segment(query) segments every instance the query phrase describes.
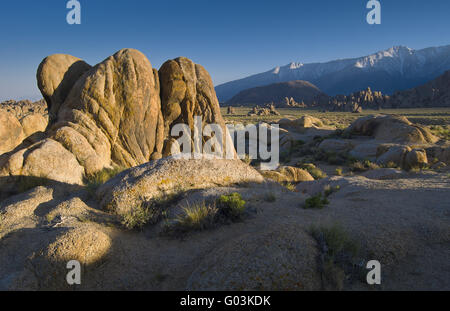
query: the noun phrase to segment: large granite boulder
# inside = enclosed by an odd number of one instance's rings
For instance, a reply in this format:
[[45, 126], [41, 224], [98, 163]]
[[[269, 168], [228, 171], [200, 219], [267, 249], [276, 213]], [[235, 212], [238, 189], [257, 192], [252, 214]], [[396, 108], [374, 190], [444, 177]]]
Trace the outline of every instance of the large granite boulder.
[[41, 114], [37, 113], [33, 113], [26, 116], [20, 120], [22, 127], [26, 137], [28, 137], [38, 132], [43, 132], [45, 131], [48, 124], [48, 119]]
[[[124, 167], [132, 167], [161, 157], [163, 142], [163, 123], [160, 104], [158, 75], [153, 69], [148, 59], [139, 51], [130, 49], [124, 49], [100, 63], [79, 79], [68, 96], [58, 115], [58, 123], [52, 128], [52, 134], [84, 164], [87, 174], [94, 172], [100, 168], [94, 163], [101, 163], [103, 167], [108, 165], [110, 161]], [[91, 151], [88, 156], [83, 148], [77, 148], [70, 136], [78, 139]]]
[[0, 159], [0, 177], [9, 177], [7, 178], [1, 178], [1, 183], [3, 190], [8, 187], [13, 187], [16, 177], [21, 176], [30, 176], [70, 184], [75, 184], [82, 185], [84, 170], [72, 153], [71, 153], [60, 144], [54, 140], [48, 138], [34, 144], [27, 148], [22, 149], [5, 158]]
[[49, 109], [49, 114], [51, 121], [55, 118], [60, 107], [63, 103], [74, 85], [83, 74], [92, 67], [80, 59], [70, 55], [60, 54], [56, 54], [46, 57], [40, 64], [37, 71], [37, 80], [38, 86], [48, 105]]
[[[193, 63], [191, 60], [184, 57], [181, 57], [173, 60], [170, 60], [163, 64], [159, 71], [159, 75], [161, 88], [161, 104], [164, 121], [165, 133], [165, 137], [170, 136], [173, 126], [177, 124], [187, 124], [193, 132], [195, 125], [195, 117], [200, 116], [202, 119], [202, 129], [209, 124], [217, 124], [223, 129], [223, 147], [226, 148], [226, 144], [230, 143], [225, 124], [220, 111], [220, 107], [210, 75], [201, 65]], [[209, 140], [212, 136], [204, 135], [203, 142]]]
[[202, 189], [220, 186], [228, 186], [240, 183], [257, 182], [263, 182], [263, 178], [256, 170], [239, 160], [211, 159], [192, 159], [188, 160], [169, 157], [157, 161], [153, 161], [130, 169], [123, 172], [118, 175], [99, 188], [97, 192], [97, 196], [101, 201], [101, 206], [105, 209], [120, 214], [125, 214], [131, 212], [143, 203], [181, 190], [185, 191], [193, 189]]
[[23, 139], [26, 137], [22, 127], [20, 123], [14, 115], [4, 110], [0, 110], [0, 155], [7, 152], [11, 151], [15, 148], [22, 143]]

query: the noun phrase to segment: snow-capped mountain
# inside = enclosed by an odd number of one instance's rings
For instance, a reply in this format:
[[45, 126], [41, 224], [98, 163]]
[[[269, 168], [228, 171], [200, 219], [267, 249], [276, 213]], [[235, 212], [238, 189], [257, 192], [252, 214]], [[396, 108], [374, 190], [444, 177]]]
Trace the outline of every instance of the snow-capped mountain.
[[348, 94], [370, 87], [375, 90], [388, 94], [414, 87], [436, 78], [450, 68], [450, 45], [439, 47], [433, 47], [419, 50], [415, 50], [402, 46], [397, 46], [368, 56], [357, 58], [336, 60], [324, 63], [312, 63], [308, 64], [298, 63], [292, 63], [285, 66], [275, 68], [269, 71], [226, 83], [215, 87], [220, 102], [226, 101], [241, 91], [250, 88], [281, 82], [300, 80], [308, 81], [315, 85], [329, 95]]

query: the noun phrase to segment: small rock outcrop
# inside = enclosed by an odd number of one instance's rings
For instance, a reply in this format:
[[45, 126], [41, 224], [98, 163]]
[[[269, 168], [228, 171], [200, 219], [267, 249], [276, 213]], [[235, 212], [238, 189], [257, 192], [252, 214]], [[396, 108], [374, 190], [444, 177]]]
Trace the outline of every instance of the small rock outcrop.
[[352, 134], [367, 136], [371, 136], [379, 141], [384, 141], [396, 143], [420, 143], [424, 144], [437, 142], [439, 139], [433, 135], [428, 129], [411, 123], [408, 119], [404, 117], [385, 115], [370, 115], [359, 119], [358, 119], [347, 128], [346, 132]]
[[311, 128], [320, 128], [324, 126], [323, 122], [319, 119], [308, 115], [305, 115], [298, 119], [293, 120], [287, 119], [282, 119], [278, 121], [279, 124], [281, 128], [289, 129], [293, 129], [299, 131], [306, 130], [304, 129]]
[[274, 104], [269, 104], [262, 108], [258, 106], [254, 107], [253, 108], [248, 114], [248, 116], [270, 116], [274, 115], [277, 116], [281, 114], [276, 110], [276, 108]]
[[227, 114], [229, 115], [233, 115], [237, 112], [235, 112], [235, 108], [231, 106], [228, 106], [227, 109]]
[[314, 179], [309, 172], [303, 169], [298, 168], [294, 167], [287, 166], [278, 168], [276, 171], [261, 171], [261, 174], [266, 178], [273, 180], [277, 182], [293, 182], [295, 183], [307, 181], [314, 181]]

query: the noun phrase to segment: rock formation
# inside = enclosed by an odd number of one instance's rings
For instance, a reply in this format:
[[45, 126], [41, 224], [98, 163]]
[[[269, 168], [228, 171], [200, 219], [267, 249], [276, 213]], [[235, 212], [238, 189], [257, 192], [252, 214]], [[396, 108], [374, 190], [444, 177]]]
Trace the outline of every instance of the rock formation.
[[277, 116], [281, 114], [276, 110], [274, 103], [271, 103], [262, 108], [258, 106], [254, 107], [253, 108], [248, 114], [248, 116], [269, 116], [273, 115]]
[[284, 102], [284, 107], [289, 108], [306, 108], [307, 106], [303, 100], [302, 99], [301, 103], [296, 102], [294, 98], [292, 97], [285, 97]]
[[156, 161], [153, 161], [131, 169], [120, 174], [101, 187], [97, 192], [97, 197], [101, 199], [101, 204], [104, 209], [120, 214], [124, 214], [128, 213], [141, 204], [147, 201], [160, 198], [165, 195], [172, 194], [181, 189], [184, 191], [195, 189], [200, 189], [209, 188], [217, 186], [229, 186], [235, 184], [249, 182], [262, 182], [263, 178], [256, 170], [239, 160], [211, 159], [213, 160], [183, 160], [170, 157]]
[[[208, 124], [216, 124], [220, 126], [222, 130], [223, 145], [224, 149], [229, 142], [229, 138], [225, 124], [220, 111], [220, 107], [210, 75], [201, 65], [194, 63], [185, 57], [181, 57], [176, 59], [168, 61], [162, 65], [159, 71], [160, 84], [161, 88], [161, 102], [162, 116], [164, 120], [164, 137], [171, 137], [171, 129], [177, 124], [187, 124], [193, 132], [195, 124], [194, 118], [197, 116], [202, 116], [202, 129]], [[203, 142], [209, 140], [212, 136], [204, 135]], [[167, 143], [170, 143], [170, 139]]]
[[47, 57], [42, 61], [38, 68], [36, 77], [37, 79], [38, 86], [44, 98], [48, 104], [50, 119], [52, 121], [56, 118], [60, 107], [63, 103], [74, 85], [83, 74], [92, 67], [80, 59], [70, 55], [60, 54], [56, 54]]
[[[412, 124], [409, 120], [404, 117], [391, 116], [387, 115], [370, 115], [370, 116], [359, 118], [348, 127], [345, 133], [347, 137], [358, 135], [360, 140], [344, 139], [326, 139], [318, 146], [323, 150], [336, 153], [347, 153], [354, 158], [361, 160], [369, 160], [375, 162], [380, 165], [388, 165], [393, 164], [404, 169], [421, 168], [428, 164], [428, 153], [445, 163], [445, 159], [442, 148], [432, 147], [439, 139], [433, 135], [427, 128]], [[368, 136], [364, 139], [362, 136]]]
[[286, 166], [284, 167], [280, 167], [275, 171], [262, 171], [261, 174], [266, 178], [273, 180], [277, 182], [291, 182], [295, 183], [307, 181], [315, 181], [308, 171], [294, 167]]
[[367, 90], [363, 90], [358, 92], [353, 93], [347, 96], [345, 95], [338, 95], [331, 98], [330, 99], [325, 107], [331, 111], [341, 111], [358, 113], [365, 109], [380, 109], [389, 105], [389, 96], [384, 95], [378, 91], [372, 91], [368, 86]]
[[300, 130], [301, 131], [307, 128], [313, 128], [311, 127], [319, 128], [324, 126], [323, 122], [319, 119], [308, 115], [304, 115], [304, 116], [294, 120], [287, 119], [285, 118], [278, 121], [279, 124], [281, 128], [290, 129]]
[[[4, 155], [0, 162], [0, 176], [14, 176], [18, 173], [62, 182], [82, 184], [83, 177], [91, 175], [105, 168], [116, 166], [127, 168], [134, 167], [152, 160], [160, 159], [163, 155], [163, 150], [169, 150], [164, 156], [170, 156], [170, 145], [174, 141], [169, 138], [171, 128], [178, 123], [188, 124], [193, 129], [195, 116], [202, 116], [203, 127], [211, 123], [220, 125], [225, 134], [226, 129], [210, 76], [203, 67], [186, 58], [180, 58], [166, 62], [159, 71], [153, 69], [150, 62], [141, 52], [131, 49], [123, 49], [94, 67], [88, 65], [79, 59], [68, 55], [53, 55], [46, 58], [39, 67], [37, 75], [39, 88], [49, 105], [52, 122], [45, 134], [44, 140], [25, 144], [12, 154]], [[38, 116], [28, 116], [26, 130], [27, 134], [33, 131], [36, 127], [42, 130]], [[20, 124], [16, 124], [17, 131], [15, 140], [20, 144], [25, 135], [20, 132]], [[71, 166], [70, 170], [60, 161], [63, 154]], [[224, 146], [231, 141], [229, 135], [223, 135]], [[15, 141], [4, 151], [9, 151], [18, 145]], [[50, 173], [45, 166], [47, 162], [52, 163]], [[204, 142], [209, 138], [205, 135]], [[66, 176], [72, 172], [73, 176]]]
[[369, 115], [369, 116], [358, 119], [347, 128], [346, 132], [366, 136], [371, 136], [380, 141], [385, 141], [399, 143], [434, 143], [438, 141], [438, 138], [431, 134], [429, 130], [423, 127], [411, 123], [407, 118], [387, 115]]
[[227, 109], [227, 114], [230, 115], [234, 115], [236, 113], [234, 107], [230, 106], [228, 106]]
[[4, 153], [12, 150], [16, 147], [22, 142], [25, 137], [25, 134], [21, 125], [21, 124], [14, 115], [4, 110], [0, 110], [0, 155]]

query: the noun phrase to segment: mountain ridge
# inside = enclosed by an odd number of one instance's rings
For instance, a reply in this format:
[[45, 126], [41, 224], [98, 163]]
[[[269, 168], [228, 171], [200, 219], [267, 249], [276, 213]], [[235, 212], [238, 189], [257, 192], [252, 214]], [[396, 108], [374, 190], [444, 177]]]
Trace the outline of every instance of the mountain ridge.
[[248, 89], [241, 91], [224, 104], [233, 106], [240, 105], [261, 105], [273, 102], [277, 105], [285, 101], [286, 98], [291, 98], [296, 102], [303, 102], [308, 105], [312, 104], [313, 101], [320, 101], [327, 100], [328, 96], [324, 93], [316, 86], [307, 81], [300, 80], [280, 82]]
[[362, 57], [341, 59], [320, 63], [310, 63], [306, 64], [292, 62], [284, 66], [278, 66], [268, 71], [246, 77], [242, 79], [232, 81], [216, 86], [216, 92], [220, 101], [226, 101], [241, 91], [247, 89], [280, 82], [286, 82], [296, 80], [305, 80], [315, 85], [330, 96], [341, 94], [348, 94], [369, 87], [379, 90], [386, 94], [392, 94], [397, 91], [409, 89], [425, 83], [441, 75], [450, 68], [450, 45], [432, 47], [416, 50], [403, 46], [397, 46]]

